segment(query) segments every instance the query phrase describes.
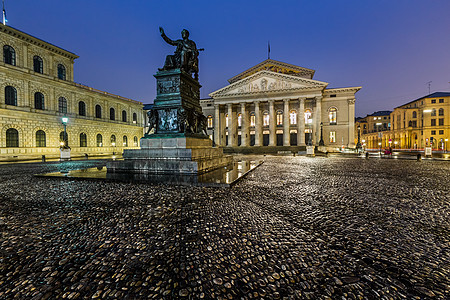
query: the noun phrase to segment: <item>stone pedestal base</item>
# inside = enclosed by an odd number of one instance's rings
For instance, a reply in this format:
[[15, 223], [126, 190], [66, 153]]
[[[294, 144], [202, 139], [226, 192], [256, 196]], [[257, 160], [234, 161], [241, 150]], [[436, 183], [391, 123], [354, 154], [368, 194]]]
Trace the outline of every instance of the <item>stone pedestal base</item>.
[[314, 146], [308, 146], [306, 147], [307, 151], [307, 156], [312, 156], [316, 155], [314, 153]]
[[193, 137], [161, 137], [157, 138], [145, 138], [141, 139], [141, 149], [126, 149], [123, 154], [124, 161], [117, 161], [107, 162], [107, 173], [138, 173], [161, 174], [180, 174], [184, 175], [193, 174], [200, 174], [229, 165], [233, 160], [231, 156], [224, 156], [221, 148], [212, 148], [212, 142], [209, 138]]

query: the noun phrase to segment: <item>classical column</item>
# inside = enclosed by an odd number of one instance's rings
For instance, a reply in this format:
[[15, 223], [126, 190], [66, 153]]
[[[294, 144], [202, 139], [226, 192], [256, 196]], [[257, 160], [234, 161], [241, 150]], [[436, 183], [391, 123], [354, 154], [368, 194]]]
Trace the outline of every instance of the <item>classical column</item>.
[[305, 146], [305, 107], [304, 109], [305, 102], [305, 98], [300, 98], [299, 101], [299, 107], [297, 117], [297, 145], [300, 146]]
[[269, 100], [269, 142], [269, 146], [276, 146], [276, 122], [275, 115], [274, 100]]
[[220, 132], [219, 130], [220, 136], [220, 144], [222, 147], [227, 146], [226, 141], [226, 112], [222, 113], [218, 113], [220, 114]]
[[241, 107], [241, 145], [242, 147], [246, 147], [249, 146], [249, 119], [246, 110], [246, 103], [244, 102], [245, 103], [240, 103]]
[[284, 99], [283, 120], [283, 145], [286, 146], [290, 146], [290, 132], [289, 127], [290, 129], [289, 106], [289, 99]]
[[215, 110], [214, 115], [214, 141], [216, 145], [217, 146], [221, 146], [221, 137], [222, 133], [220, 121], [220, 106], [217, 104], [215, 104], [214, 107]]
[[322, 101], [322, 96], [316, 96], [315, 98], [316, 102], [316, 106], [314, 118], [314, 130], [313, 128], [315, 138], [314, 143], [316, 145], [318, 145], [320, 140], [320, 124], [322, 121], [322, 115], [321, 111]]
[[232, 108], [232, 104], [227, 104], [228, 114], [228, 147], [233, 147], [235, 138], [235, 128], [233, 112]]
[[256, 101], [254, 102], [255, 108], [255, 146], [262, 146], [262, 124], [260, 106], [260, 101]]
[[354, 138], [355, 125], [355, 121], [354, 123], [355, 117], [355, 98], [353, 98], [347, 100], [348, 104], [348, 113], [349, 121], [348, 119], [349, 124], [348, 133], [348, 147], [353, 148], [355, 147], [354, 141], [355, 137]]

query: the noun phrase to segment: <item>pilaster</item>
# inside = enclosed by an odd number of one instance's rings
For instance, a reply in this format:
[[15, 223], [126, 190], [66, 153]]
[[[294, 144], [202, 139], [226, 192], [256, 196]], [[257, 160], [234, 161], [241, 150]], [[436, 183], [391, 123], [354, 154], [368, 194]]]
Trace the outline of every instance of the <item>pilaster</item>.
[[246, 103], [240, 103], [241, 109], [241, 146], [246, 147], [249, 145], [249, 120], [246, 109]]
[[220, 113], [220, 106], [217, 104], [215, 104], [214, 107], [215, 111], [214, 112], [214, 141], [216, 145], [217, 146], [221, 146], [221, 139], [222, 131], [224, 130], [221, 130]]
[[269, 100], [269, 128], [270, 132], [269, 137], [269, 146], [276, 146], [276, 124], [275, 115], [274, 100]]
[[262, 123], [260, 107], [260, 101], [256, 101], [254, 102], [255, 108], [255, 146], [262, 146]]

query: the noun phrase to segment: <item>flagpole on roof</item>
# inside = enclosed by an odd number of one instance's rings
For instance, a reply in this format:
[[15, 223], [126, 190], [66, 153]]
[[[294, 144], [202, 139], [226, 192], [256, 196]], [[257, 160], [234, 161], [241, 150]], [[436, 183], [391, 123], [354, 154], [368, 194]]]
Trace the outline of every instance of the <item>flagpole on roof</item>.
[[3, 9], [2, 13], [3, 17], [3, 25], [6, 25], [7, 20], [6, 17], [6, 12], [5, 7], [4, 0], [2, 0]]
[[268, 59], [270, 59], [270, 41], [268, 41]]

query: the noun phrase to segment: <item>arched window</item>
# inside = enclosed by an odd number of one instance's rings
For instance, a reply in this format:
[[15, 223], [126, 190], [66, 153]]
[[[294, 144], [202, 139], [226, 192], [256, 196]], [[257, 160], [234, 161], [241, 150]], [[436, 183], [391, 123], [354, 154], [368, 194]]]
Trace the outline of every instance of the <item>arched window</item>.
[[34, 56], [33, 61], [33, 68], [34, 72], [40, 73], [43, 74], [43, 62], [42, 58], [38, 56]]
[[136, 124], [137, 122], [137, 114], [135, 113], [133, 113], [133, 123]]
[[336, 125], [337, 123], [337, 109], [335, 107], [331, 107], [329, 110], [329, 119], [330, 125]]
[[292, 110], [290, 113], [290, 124], [292, 125], [296, 125], [297, 123], [297, 114], [295, 110]]
[[213, 118], [210, 114], [207, 118], [207, 126], [208, 128], [212, 128], [213, 126]]
[[312, 115], [311, 110], [307, 109], [308, 110], [305, 110], [304, 116], [305, 120], [305, 124], [311, 124], [312, 122]]
[[444, 110], [445, 109], [441, 108], [439, 110], [439, 114], [438, 112], [439, 116], [444, 116]]
[[5, 45], [3, 48], [3, 61], [7, 64], [14, 65], [15, 67], [16, 63], [16, 54], [14, 48], [8, 45]]
[[6, 130], [6, 147], [19, 147], [19, 134], [17, 130], [13, 128], [8, 128], [10, 129]]
[[62, 131], [61, 133], [60, 131], [60, 140], [61, 146], [64, 146], [68, 147], [69, 146], [68, 141], [68, 136], [67, 132]]
[[34, 95], [34, 97], [35, 109], [39, 109], [44, 110], [44, 95], [42, 93], [38, 92], [37, 91]]
[[79, 115], [82, 116], [86, 116], [86, 106], [85, 102], [81, 101], [79, 103]]
[[122, 120], [123, 122], [127, 122], [127, 113], [124, 109], [122, 112]]
[[436, 116], [436, 109], [433, 108], [431, 114], [431, 116]]
[[243, 114], [239, 113], [237, 119], [238, 123], [238, 127], [241, 127], [242, 125], [242, 115]]
[[279, 126], [283, 125], [283, 112], [279, 110], [279, 111], [276, 112], [276, 121], [277, 126]]
[[15, 88], [11, 86], [6, 86], [5, 89], [5, 104], [17, 106], [17, 92]]
[[137, 136], [134, 136], [134, 146], [137, 147], [138, 145], [138, 140]]
[[228, 128], [229, 124], [229, 117], [227, 113], [225, 116], [225, 127]]
[[116, 146], [116, 136], [115, 135], [111, 135], [111, 144], [112, 146]]
[[252, 112], [250, 114], [250, 125], [251, 127], [255, 127], [255, 123], [256, 119], [255, 114], [256, 113]]
[[44, 131], [42, 130], [38, 130], [36, 133], [36, 147], [46, 147], [46, 135]]
[[58, 64], [57, 69], [58, 74], [56, 75], [58, 75], [58, 79], [65, 80], [66, 80], [66, 69], [64, 65], [60, 64]]
[[269, 126], [269, 114], [268, 112], [264, 112], [263, 115], [263, 126]]
[[103, 145], [102, 139], [102, 135], [101, 134], [97, 134], [96, 139], [97, 147], [102, 147]]
[[64, 97], [60, 97], [58, 100], [58, 109], [60, 113], [65, 114], [67, 113], [67, 101]]
[[115, 120], [115, 109], [114, 108], [110, 108], [110, 120]]
[[98, 118], [102, 118], [102, 110], [100, 105], [96, 105], [95, 108], [95, 117]]
[[128, 141], [127, 136], [123, 136], [123, 145], [124, 147], [128, 147]]
[[417, 112], [415, 111], [413, 111], [412, 116], [412, 118], [417, 118]]
[[85, 133], [81, 133], [80, 136], [80, 147], [87, 147], [87, 135]]

